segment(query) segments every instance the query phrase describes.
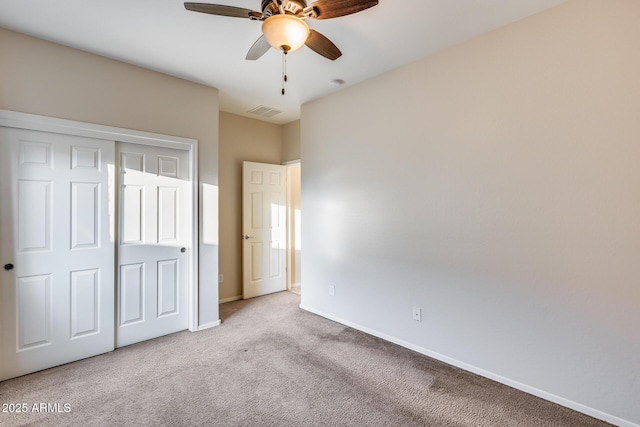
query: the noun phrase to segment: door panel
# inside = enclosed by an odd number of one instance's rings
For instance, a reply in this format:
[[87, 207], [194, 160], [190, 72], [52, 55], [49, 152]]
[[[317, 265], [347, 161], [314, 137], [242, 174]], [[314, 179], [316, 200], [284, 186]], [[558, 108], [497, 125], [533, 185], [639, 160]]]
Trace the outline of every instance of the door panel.
[[174, 187], [158, 187], [158, 243], [174, 243], [178, 241], [178, 226], [177, 222], [178, 208], [178, 188]]
[[129, 185], [125, 187], [121, 187], [121, 195], [123, 199], [122, 204], [121, 227], [121, 244], [141, 244], [143, 241], [144, 219], [144, 186], [138, 185]]
[[285, 166], [248, 162], [243, 162], [243, 298], [248, 298], [284, 290], [286, 289], [286, 260], [285, 256], [286, 244], [286, 170]]
[[51, 344], [51, 331], [52, 327], [51, 314], [51, 275], [41, 275], [37, 276], [18, 278], [18, 292], [17, 305], [18, 313], [17, 332], [19, 337], [18, 350], [19, 351], [32, 347]]
[[71, 184], [71, 249], [94, 248], [99, 246], [100, 207], [99, 204], [100, 184], [96, 183], [77, 183], [75, 182]]
[[71, 167], [72, 169], [80, 169], [93, 170], [99, 172], [101, 167], [100, 162], [100, 149], [91, 147], [73, 146], [71, 148], [72, 152]]
[[121, 241], [118, 248], [119, 277], [117, 347], [187, 329], [188, 325], [188, 310], [189, 252], [191, 248], [191, 214], [192, 198], [188, 155], [187, 151], [131, 144], [118, 143], [120, 197], [119, 202]]
[[158, 261], [158, 317], [175, 314], [178, 312], [178, 304], [179, 300], [178, 295], [179, 282], [178, 271], [178, 259], [172, 259], [174, 260]]
[[0, 338], [3, 344], [0, 348], [0, 380], [21, 375], [109, 351], [114, 348], [114, 247], [111, 225], [113, 195], [109, 191], [109, 165], [113, 166], [115, 144], [111, 141], [1, 127], [0, 132], [0, 189], [3, 199], [0, 205], [0, 224], [2, 231], [0, 242], [0, 256], [3, 264], [14, 264], [14, 269], [1, 271], [0, 302]]
[[99, 328], [99, 319], [100, 297], [99, 290], [100, 286], [99, 277], [99, 271], [96, 269], [77, 271], [71, 271], [71, 339], [76, 338], [81, 336], [98, 332]]
[[20, 252], [44, 251], [50, 250], [52, 224], [51, 205], [52, 181], [18, 180], [18, 213], [17, 217], [18, 229], [18, 243]]
[[123, 326], [131, 323], [144, 321], [144, 264], [134, 264], [132, 265], [124, 265], [120, 267], [120, 325]]

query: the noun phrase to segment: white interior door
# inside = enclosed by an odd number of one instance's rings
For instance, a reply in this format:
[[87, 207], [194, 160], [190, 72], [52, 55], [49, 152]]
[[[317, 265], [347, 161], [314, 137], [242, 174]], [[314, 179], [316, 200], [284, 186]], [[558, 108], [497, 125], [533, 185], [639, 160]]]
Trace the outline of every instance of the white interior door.
[[189, 258], [192, 247], [192, 222], [191, 218], [192, 194], [190, 179], [189, 155], [187, 151], [118, 142], [119, 180], [119, 219], [117, 319], [116, 343], [118, 347], [183, 330], [188, 328], [188, 302]]
[[245, 299], [280, 291], [286, 290], [286, 166], [248, 162], [243, 162], [243, 295]]
[[108, 184], [113, 181], [114, 142], [73, 136], [0, 127], [0, 231], [0, 257], [3, 268], [0, 272], [0, 380], [25, 374], [113, 350], [114, 346], [114, 276], [113, 188]]

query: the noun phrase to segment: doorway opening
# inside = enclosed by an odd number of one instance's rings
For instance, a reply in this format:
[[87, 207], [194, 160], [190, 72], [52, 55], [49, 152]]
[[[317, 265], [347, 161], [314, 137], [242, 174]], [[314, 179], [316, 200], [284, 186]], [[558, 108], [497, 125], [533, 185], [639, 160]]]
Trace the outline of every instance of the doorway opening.
[[301, 295], [301, 164], [299, 160], [281, 165], [243, 161], [242, 206], [243, 223], [242, 240], [243, 300], [285, 290]]
[[302, 251], [301, 240], [301, 162], [299, 160], [285, 164], [287, 172], [287, 288], [288, 290], [300, 295], [302, 286], [301, 267], [301, 261]]

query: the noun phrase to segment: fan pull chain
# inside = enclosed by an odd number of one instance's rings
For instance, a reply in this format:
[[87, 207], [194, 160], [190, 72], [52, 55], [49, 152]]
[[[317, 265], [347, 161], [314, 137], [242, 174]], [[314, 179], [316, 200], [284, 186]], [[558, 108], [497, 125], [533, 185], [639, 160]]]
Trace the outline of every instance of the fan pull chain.
[[287, 81], [287, 73], [286, 69], [287, 63], [287, 51], [283, 49], [282, 70], [282, 95], [285, 95], [285, 84]]

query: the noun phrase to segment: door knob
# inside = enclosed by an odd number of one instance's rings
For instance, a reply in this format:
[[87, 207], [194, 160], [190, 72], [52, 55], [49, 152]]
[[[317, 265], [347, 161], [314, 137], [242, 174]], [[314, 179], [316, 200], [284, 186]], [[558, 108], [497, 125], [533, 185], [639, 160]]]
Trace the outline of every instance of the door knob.
[[181, 253], [185, 253], [186, 252], [186, 248], [184, 247], [183, 246], [180, 250]]
[[244, 235], [243, 234], [242, 239], [247, 240], [251, 238], [252, 238], [252, 236]]
[[14, 267], [14, 265], [10, 263], [4, 265], [4, 269], [8, 271], [13, 269]]

